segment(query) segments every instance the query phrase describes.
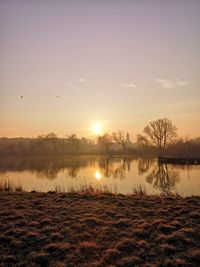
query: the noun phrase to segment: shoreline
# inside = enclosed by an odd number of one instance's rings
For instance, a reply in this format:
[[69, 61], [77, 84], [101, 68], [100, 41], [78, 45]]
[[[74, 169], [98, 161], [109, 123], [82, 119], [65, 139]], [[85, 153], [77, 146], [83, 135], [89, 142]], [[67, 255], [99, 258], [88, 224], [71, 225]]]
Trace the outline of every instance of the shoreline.
[[61, 193], [51, 192], [47, 193], [37, 192], [12, 192], [0, 191], [0, 265], [5, 266], [76, 266], [150, 266], [199, 266], [200, 262], [200, 197], [159, 196], [119, 195], [100, 193], [102, 194], [74, 193]]
[[16, 159], [24, 159], [28, 160], [35, 159], [60, 159], [64, 158], [73, 159], [79, 159], [97, 158], [101, 159], [102, 158], [106, 159], [119, 158], [130, 158], [134, 159], [141, 158], [156, 158], [157, 160], [157, 155], [139, 155], [131, 154], [127, 155], [121, 154], [113, 154], [109, 155], [99, 154], [82, 154], [78, 155], [58, 155], [52, 156], [48, 155], [40, 156], [7, 156], [9, 157], [4, 156], [0, 157], [0, 160], [9, 159], [7, 160]]

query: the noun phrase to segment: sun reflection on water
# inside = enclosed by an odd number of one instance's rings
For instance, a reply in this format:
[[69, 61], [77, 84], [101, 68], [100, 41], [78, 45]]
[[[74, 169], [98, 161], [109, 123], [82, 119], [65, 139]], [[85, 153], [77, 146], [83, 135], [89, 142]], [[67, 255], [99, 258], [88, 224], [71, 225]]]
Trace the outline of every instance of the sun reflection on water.
[[100, 180], [102, 177], [101, 173], [98, 171], [96, 171], [95, 174], [95, 178], [98, 180]]

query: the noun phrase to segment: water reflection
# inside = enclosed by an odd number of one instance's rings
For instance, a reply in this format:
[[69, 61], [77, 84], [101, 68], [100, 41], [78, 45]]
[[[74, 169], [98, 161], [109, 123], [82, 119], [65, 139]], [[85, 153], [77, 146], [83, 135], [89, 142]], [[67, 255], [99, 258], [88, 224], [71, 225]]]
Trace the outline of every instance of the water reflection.
[[165, 194], [169, 194], [175, 190], [176, 185], [180, 180], [180, 174], [176, 169], [175, 171], [172, 165], [167, 166], [169, 165], [165, 164], [157, 164], [150, 174], [146, 176], [146, 181], [154, 186], [152, 187], [160, 191]]
[[[43, 188], [49, 187], [54, 185], [67, 186], [71, 183], [77, 186], [84, 180], [85, 183], [96, 183], [100, 184], [100, 181], [108, 185], [112, 186], [112, 190], [125, 193], [131, 192], [134, 186], [146, 186], [149, 188], [149, 192], [152, 193], [154, 189], [166, 194], [177, 190], [177, 185], [181, 184], [183, 173], [187, 180], [189, 176], [193, 180], [193, 167], [176, 166], [164, 164], [158, 164], [156, 159], [152, 158], [140, 158], [136, 159], [126, 158], [63, 158], [51, 159], [47, 158], [39, 159], [35, 158], [30, 160], [26, 159], [13, 160], [11, 159], [0, 159], [0, 178], [7, 175], [16, 181], [15, 177], [22, 177], [24, 172], [26, 172], [26, 181], [25, 177], [20, 180], [21, 184], [29, 184], [29, 188], [37, 187], [40, 188], [43, 186]], [[195, 166], [196, 170], [200, 171], [200, 166]], [[196, 185], [200, 192], [199, 184]]]
[[138, 174], [141, 175], [147, 172], [154, 163], [155, 165], [155, 161], [156, 162], [154, 158], [139, 158], [138, 163]]
[[106, 158], [98, 159], [93, 158], [89, 159], [88, 158], [78, 159], [64, 159], [34, 159], [28, 160], [22, 159], [12, 160], [6, 159], [4, 160], [0, 159], [0, 172], [5, 173], [9, 171], [28, 171], [34, 174], [39, 178], [56, 179], [59, 172], [65, 172], [66, 176], [76, 178], [79, 174], [81, 170], [86, 169], [90, 167], [94, 167], [97, 165], [100, 173], [106, 177], [112, 177], [121, 179], [125, 178], [127, 172], [130, 172], [131, 164], [134, 160], [128, 159], [111, 158], [113, 159]]
[[96, 171], [94, 176], [95, 176], [96, 179], [99, 180], [103, 177], [102, 176], [100, 172], [98, 171]]
[[131, 162], [135, 161], [133, 160], [135, 159], [119, 159], [115, 158], [117, 159], [101, 159], [99, 162], [99, 167], [101, 170], [101, 171], [105, 177], [111, 177], [120, 179], [120, 180], [125, 178], [127, 173], [130, 172], [131, 166]]
[[39, 158], [35, 158], [31, 159], [17, 159], [13, 160], [9, 159], [0, 159], [0, 171], [1, 173], [5, 173], [9, 171], [28, 171], [35, 175], [39, 178], [56, 179], [59, 172], [64, 171], [62, 172], [66, 172], [66, 176], [73, 177], [77, 177], [80, 170], [94, 165], [95, 161], [95, 159], [80, 159], [76, 158], [76, 159], [63, 158], [55, 159], [44, 158], [38, 159]]
[[127, 170], [128, 170], [127, 166], [126, 162], [127, 163], [125, 159], [123, 159], [120, 165], [114, 169], [113, 177], [115, 178], [124, 179], [126, 175]]

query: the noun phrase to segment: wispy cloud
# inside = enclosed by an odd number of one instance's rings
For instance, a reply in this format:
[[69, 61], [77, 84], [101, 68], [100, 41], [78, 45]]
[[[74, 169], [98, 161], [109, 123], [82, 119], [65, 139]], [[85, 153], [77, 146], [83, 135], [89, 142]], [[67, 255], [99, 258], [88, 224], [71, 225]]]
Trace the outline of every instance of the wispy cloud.
[[74, 90], [77, 90], [79, 88], [76, 84], [69, 81], [59, 81], [55, 83], [57, 84], [55, 85], [63, 87], [64, 85], [64, 87], [68, 87]]
[[163, 87], [167, 89], [171, 89], [175, 87], [175, 83], [169, 80], [159, 78], [155, 80], [157, 81], [156, 82], [160, 83]]
[[177, 80], [176, 83], [177, 85], [181, 86], [185, 86], [189, 83], [188, 82], [187, 80]]
[[78, 78], [77, 81], [80, 82], [86, 82], [86, 79], [84, 78]]
[[82, 78], [78, 78], [72, 81], [66, 80], [56, 82], [56, 85], [61, 86], [66, 86], [74, 90], [76, 90], [80, 88], [79, 85], [80, 87], [80, 83], [82, 83], [86, 82], [86, 79], [81, 77]]
[[160, 78], [158, 78], [157, 80], [156, 78], [156, 82], [162, 85], [164, 88], [168, 89], [172, 89], [176, 87], [176, 86], [180, 86], [182, 87], [187, 85], [188, 83], [188, 81], [187, 80], [183, 80], [177, 79], [172, 80]]
[[134, 88], [137, 86], [133, 83], [123, 83], [119, 85], [122, 87], [125, 88]]
[[67, 86], [74, 90], [77, 90], [79, 88], [76, 84], [69, 82], [67, 82]]

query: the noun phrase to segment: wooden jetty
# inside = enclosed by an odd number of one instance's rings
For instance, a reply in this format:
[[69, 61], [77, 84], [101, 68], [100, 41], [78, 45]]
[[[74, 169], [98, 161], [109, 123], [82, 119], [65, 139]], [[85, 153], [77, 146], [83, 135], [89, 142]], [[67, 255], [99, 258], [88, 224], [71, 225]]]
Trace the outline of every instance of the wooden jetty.
[[181, 164], [196, 165], [200, 164], [200, 156], [158, 156], [158, 163], [175, 164]]

